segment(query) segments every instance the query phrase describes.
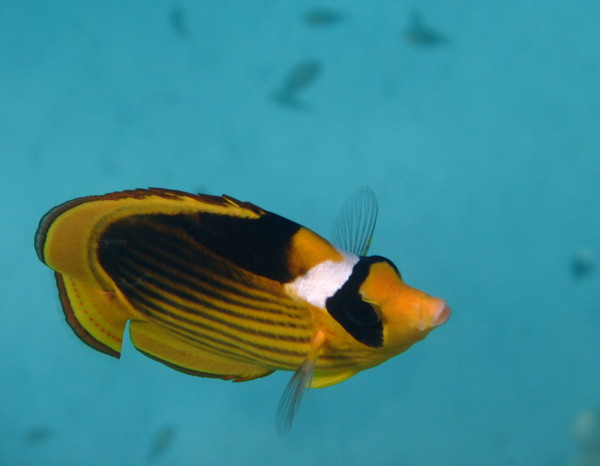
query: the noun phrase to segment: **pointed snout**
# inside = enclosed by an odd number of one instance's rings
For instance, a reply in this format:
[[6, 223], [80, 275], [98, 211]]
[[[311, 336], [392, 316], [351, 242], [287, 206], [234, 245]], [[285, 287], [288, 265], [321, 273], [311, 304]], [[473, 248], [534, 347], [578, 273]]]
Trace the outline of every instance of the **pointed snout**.
[[443, 299], [427, 297], [429, 298], [422, 300], [420, 307], [420, 318], [417, 326], [418, 330], [422, 330], [432, 329], [445, 323], [449, 318], [451, 314], [451, 310]]

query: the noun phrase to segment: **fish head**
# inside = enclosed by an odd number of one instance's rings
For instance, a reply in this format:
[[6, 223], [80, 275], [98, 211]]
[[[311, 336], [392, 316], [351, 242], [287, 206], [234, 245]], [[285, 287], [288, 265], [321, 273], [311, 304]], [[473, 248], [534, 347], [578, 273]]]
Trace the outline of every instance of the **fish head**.
[[394, 354], [402, 352], [427, 335], [430, 331], [446, 322], [450, 316], [451, 311], [443, 299], [432, 297], [425, 293], [408, 285], [403, 281], [397, 268], [388, 259], [372, 262], [369, 273], [359, 289], [362, 300], [370, 304], [379, 313], [383, 330], [383, 343], [382, 348]]

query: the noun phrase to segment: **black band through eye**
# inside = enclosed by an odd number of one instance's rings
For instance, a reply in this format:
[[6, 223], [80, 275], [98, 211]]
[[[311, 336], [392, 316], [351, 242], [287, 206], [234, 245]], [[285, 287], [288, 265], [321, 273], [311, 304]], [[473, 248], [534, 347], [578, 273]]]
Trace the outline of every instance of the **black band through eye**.
[[381, 320], [380, 310], [374, 306], [361, 300], [359, 302], [355, 302], [344, 305], [344, 313], [347, 315], [348, 319], [360, 325], [370, 326], [378, 324]]
[[363, 301], [360, 295], [359, 289], [368, 276], [371, 265], [375, 262], [388, 261], [375, 255], [374, 257], [361, 257], [359, 261], [354, 267], [351, 275], [347, 282], [332, 296], [326, 300], [326, 307], [331, 316], [353, 337], [358, 341], [370, 347], [383, 347], [383, 326], [379, 309], [375, 305]]

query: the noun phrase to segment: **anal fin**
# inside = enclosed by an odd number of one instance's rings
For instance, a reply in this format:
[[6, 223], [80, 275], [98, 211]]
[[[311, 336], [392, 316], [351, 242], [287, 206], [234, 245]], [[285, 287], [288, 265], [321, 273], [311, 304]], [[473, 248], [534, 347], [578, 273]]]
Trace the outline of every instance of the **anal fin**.
[[342, 382], [346, 380], [356, 374], [356, 371], [350, 371], [349, 371], [333, 373], [334, 374], [324, 373], [315, 373], [312, 380], [311, 388], [325, 388]]
[[131, 320], [129, 327], [131, 340], [136, 349], [148, 356], [176, 370], [192, 375], [204, 377], [219, 378], [241, 382], [269, 375], [274, 371], [265, 367], [227, 357], [205, 350], [186, 341], [174, 333], [154, 322]]

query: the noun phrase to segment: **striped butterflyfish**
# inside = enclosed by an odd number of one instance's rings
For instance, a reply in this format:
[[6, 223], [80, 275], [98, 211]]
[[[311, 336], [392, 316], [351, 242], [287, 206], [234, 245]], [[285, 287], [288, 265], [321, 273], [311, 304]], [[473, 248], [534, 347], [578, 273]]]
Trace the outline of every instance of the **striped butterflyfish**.
[[83, 342], [108, 355], [119, 357], [127, 321], [131, 341], [140, 352], [183, 373], [243, 382], [268, 375], [277, 370], [295, 371], [277, 407], [277, 425], [280, 433], [289, 429], [305, 389], [326, 387], [343, 381], [402, 352], [447, 320], [451, 312], [442, 299], [434, 298], [405, 284], [395, 264], [382, 256], [367, 256], [377, 216], [377, 203], [372, 191], [364, 187], [347, 201], [335, 223], [332, 242], [291, 220], [229, 196], [196, 195], [178, 191], [152, 188], [78, 198], [55, 207], [42, 218], [35, 236], [35, 246], [39, 259], [54, 271], [62, 307], [68, 324]]

